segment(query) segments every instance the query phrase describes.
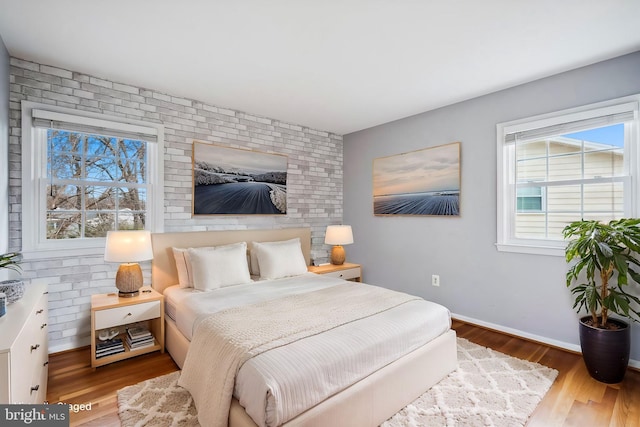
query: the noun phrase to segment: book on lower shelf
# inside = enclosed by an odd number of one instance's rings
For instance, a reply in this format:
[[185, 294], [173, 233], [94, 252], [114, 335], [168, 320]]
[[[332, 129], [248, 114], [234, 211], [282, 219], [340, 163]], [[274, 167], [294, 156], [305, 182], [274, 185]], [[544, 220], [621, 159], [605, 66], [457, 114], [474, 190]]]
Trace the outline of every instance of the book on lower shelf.
[[153, 336], [149, 334], [149, 336], [141, 338], [136, 339], [132, 339], [127, 336], [126, 339], [128, 347], [132, 350], [135, 350], [153, 346], [155, 345], [155, 340]]
[[127, 328], [127, 335], [132, 339], [138, 339], [142, 338], [149, 337], [151, 336], [151, 332], [147, 328], [143, 327], [133, 327], [131, 328]]
[[125, 351], [124, 345], [122, 339], [118, 338], [115, 338], [110, 340], [98, 342], [96, 345], [96, 358], [99, 358], [115, 354], [121, 353]]

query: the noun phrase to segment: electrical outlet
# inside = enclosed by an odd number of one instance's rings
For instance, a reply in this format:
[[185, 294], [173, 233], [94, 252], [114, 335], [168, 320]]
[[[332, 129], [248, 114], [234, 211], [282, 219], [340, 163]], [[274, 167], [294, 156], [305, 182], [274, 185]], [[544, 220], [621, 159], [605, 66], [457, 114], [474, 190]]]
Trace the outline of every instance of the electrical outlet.
[[440, 277], [441, 276], [433, 274], [435, 275], [432, 275], [432, 286], [440, 286]]

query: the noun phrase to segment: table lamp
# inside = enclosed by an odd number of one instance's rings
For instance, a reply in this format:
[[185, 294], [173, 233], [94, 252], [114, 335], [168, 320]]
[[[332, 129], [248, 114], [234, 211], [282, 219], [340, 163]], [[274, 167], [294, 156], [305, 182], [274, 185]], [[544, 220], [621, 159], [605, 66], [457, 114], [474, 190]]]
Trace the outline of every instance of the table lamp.
[[342, 245], [352, 244], [354, 242], [352, 230], [351, 226], [347, 225], [329, 225], [326, 230], [325, 239], [325, 244], [334, 245], [332, 249], [330, 258], [331, 264], [338, 265], [342, 265], [345, 261], [345, 251]]
[[145, 230], [138, 230], [134, 231], [107, 231], [104, 260], [108, 262], [122, 262], [116, 274], [116, 287], [118, 288], [120, 297], [132, 297], [139, 294], [139, 289], [143, 284], [143, 280], [142, 271], [138, 262], [153, 259], [151, 243], [150, 232]]

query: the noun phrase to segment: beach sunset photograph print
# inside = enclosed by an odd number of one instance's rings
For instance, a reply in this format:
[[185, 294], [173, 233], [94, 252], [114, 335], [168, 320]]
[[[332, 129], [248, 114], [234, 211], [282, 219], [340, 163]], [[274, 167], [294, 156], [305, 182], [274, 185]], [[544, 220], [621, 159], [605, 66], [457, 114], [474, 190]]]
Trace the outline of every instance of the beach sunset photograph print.
[[193, 215], [223, 214], [227, 215], [274, 214], [286, 214], [287, 157], [283, 155], [271, 154], [241, 149], [230, 148], [194, 141], [193, 152]]
[[460, 177], [460, 142], [448, 144], [401, 154], [373, 159], [373, 206], [375, 215], [412, 215], [455, 216], [459, 215]]

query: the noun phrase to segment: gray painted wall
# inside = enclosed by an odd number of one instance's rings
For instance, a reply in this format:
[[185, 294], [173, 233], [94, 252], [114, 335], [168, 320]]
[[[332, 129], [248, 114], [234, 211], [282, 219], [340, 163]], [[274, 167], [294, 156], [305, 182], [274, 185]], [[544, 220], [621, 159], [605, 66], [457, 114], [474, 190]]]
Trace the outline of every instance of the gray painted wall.
[[[456, 315], [487, 325], [575, 348], [578, 344], [577, 316], [572, 309], [572, 300], [564, 281], [566, 266], [563, 257], [502, 253], [495, 248], [496, 236], [496, 124], [512, 120], [640, 93], [640, 51], [632, 54], [596, 64], [344, 136], [344, 222], [353, 226], [355, 244], [346, 247], [348, 261], [363, 263], [364, 282], [417, 294], [445, 305]], [[372, 209], [372, 163], [374, 158], [461, 141], [461, 217], [374, 217]], [[634, 325], [632, 332], [632, 360], [640, 362], [640, 325]], [[440, 274], [441, 287], [431, 287], [431, 274]]]
[[[0, 40], [0, 254], [8, 252], [8, 234], [9, 236], [8, 223], [9, 210], [8, 203], [8, 179], [9, 175], [8, 166], [8, 147], [9, 105], [9, 76], [10, 62], [8, 53], [1, 37]], [[7, 272], [0, 270], [0, 280], [6, 278]]]

